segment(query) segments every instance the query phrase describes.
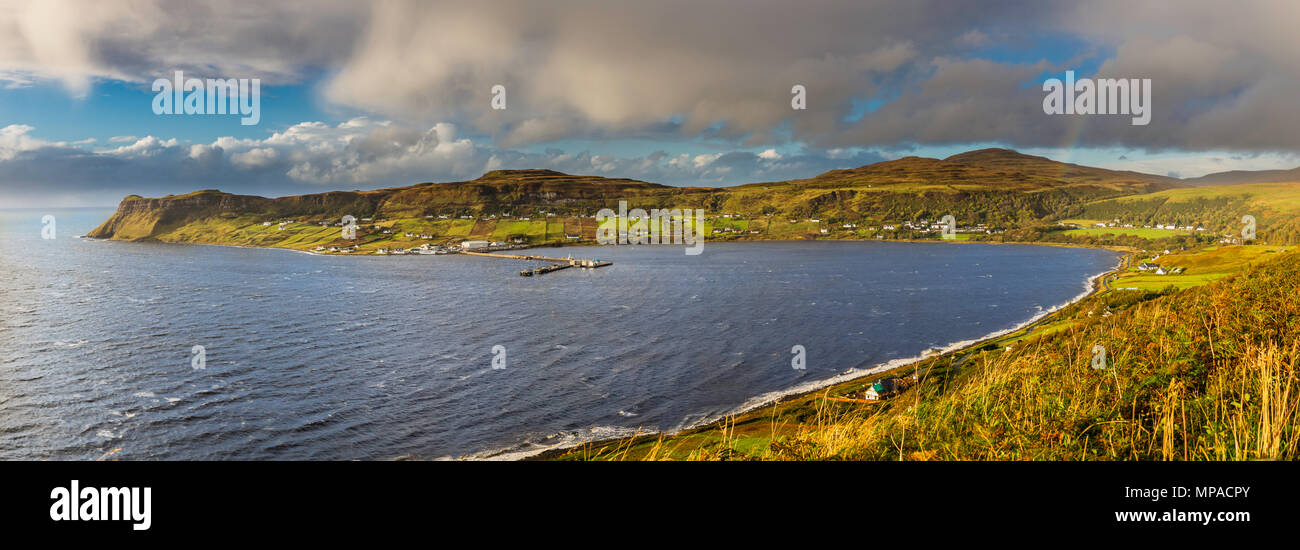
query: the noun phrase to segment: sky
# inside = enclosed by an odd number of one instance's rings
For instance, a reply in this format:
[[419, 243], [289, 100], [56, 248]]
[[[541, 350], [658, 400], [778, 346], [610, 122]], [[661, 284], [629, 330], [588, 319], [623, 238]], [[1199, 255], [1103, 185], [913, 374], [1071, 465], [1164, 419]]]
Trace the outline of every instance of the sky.
[[[573, 174], [625, 177], [672, 185], [718, 186], [799, 178], [911, 155], [940, 158], [980, 147], [1006, 147], [1067, 162], [1183, 177], [1226, 171], [1300, 167], [1300, 53], [1293, 34], [1300, 25], [1300, 1], [1170, 1], [742, 0], [355, 1], [0, 0], [0, 207], [113, 206], [125, 195], [161, 196], [205, 189], [269, 196], [468, 180], [494, 169], [547, 168]], [[1043, 82], [1070, 71], [1087, 78], [1151, 79], [1151, 123], [1137, 126], [1121, 115], [1050, 115], [1043, 111]], [[259, 120], [252, 126], [229, 114], [155, 114], [154, 81], [178, 72], [199, 79], [259, 79]], [[793, 86], [803, 86], [806, 109], [792, 109]], [[493, 109], [498, 84], [505, 90], [503, 109]]]

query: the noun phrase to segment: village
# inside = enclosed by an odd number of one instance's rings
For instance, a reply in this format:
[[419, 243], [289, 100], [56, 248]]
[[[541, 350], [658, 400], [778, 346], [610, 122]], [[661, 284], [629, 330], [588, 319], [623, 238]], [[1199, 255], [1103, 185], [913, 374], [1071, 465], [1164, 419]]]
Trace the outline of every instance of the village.
[[[342, 238], [347, 228], [342, 221], [324, 220], [301, 221], [290, 219], [260, 221], [261, 227], [279, 232], [292, 231], [279, 239], [309, 246], [294, 246], [321, 254], [367, 254], [391, 256], [455, 254], [466, 251], [501, 252], [535, 247], [595, 243], [598, 225], [596, 215], [587, 213], [559, 213], [540, 209], [525, 215], [503, 212], [476, 215], [457, 211], [394, 219], [366, 217], [354, 222], [352, 239]], [[898, 222], [873, 222], [784, 217], [771, 213], [749, 215], [735, 212], [704, 216], [707, 234], [717, 241], [739, 240], [862, 239], [884, 240], [941, 239], [971, 240], [977, 236], [1003, 235], [1007, 230], [984, 223], [963, 224], [949, 216], [937, 221], [926, 217]], [[1079, 234], [1096, 235], [1113, 230], [1122, 234], [1147, 235], [1202, 234], [1209, 230], [1203, 225], [1170, 223], [1137, 224], [1116, 219], [1111, 221], [1062, 220], [1055, 224], [1068, 235]], [[1136, 270], [1161, 275], [1181, 273], [1184, 268], [1159, 264], [1159, 254], [1137, 265]], [[1241, 236], [1226, 234], [1219, 239], [1220, 244], [1242, 244]], [[305, 235], [307, 227], [314, 227], [318, 230]], [[339, 231], [335, 233], [318, 231], [325, 228]]]
[[[1177, 231], [1192, 231], [1203, 232], [1207, 229], [1200, 225], [1179, 225], [1172, 223], [1164, 224], [1166, 223], [1148, 224], [1139, 226], [1132, 223], [1124, 223], [1117, 219], [1109, 222], [1094, 222], [1091, 227], [1100, 228], [1109, 228], [1132, 229], [1138, 228]], [[1069, 229], [1081, 229], [1085, 227], [1082, 224], [1065, 221], [1057, 222], [1057, 226]]]

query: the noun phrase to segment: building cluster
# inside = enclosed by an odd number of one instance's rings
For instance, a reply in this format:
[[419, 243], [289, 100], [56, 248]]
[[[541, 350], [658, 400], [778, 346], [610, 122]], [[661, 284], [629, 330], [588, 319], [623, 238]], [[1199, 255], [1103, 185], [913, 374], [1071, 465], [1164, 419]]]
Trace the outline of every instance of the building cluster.
[[1150, 272], [1157, 275], [1180, 274], [1184, 272], [1185, 268], [1181, 267], [1167, 268], [1156, 263], [1154, 263], [1164, 255], [1170, 254], [1170, 250], [1166, 249], [1162, 254], [1157, 254], [1153, 256], [1147, 261], [1141, 262], [1137, 267], [1138, 271], [1145, 272]]
[[891, 376], [879, 379], [867, 387], [863, 392], [863, 399], [871, 401], [881, 400], [896, 396], [917, 381], [918, 377], [918, 373], [913, 373], [909, 378], [900, 378]]
[[[1145, 229], [1175, 230], [1190, 231], [1206, 231], [1205, 227], [1198, 225], [1179, 225], [1175, 223], [1158, 223], [1144, 225], [1140, 226]], [[1117, 219], [1109, 222], [1096, 222], [1093, 227], [1102, 228], [1137, 228], [1136, 224], [1123, 222]], [[1058, 225], [1069, 225], [1078, 228], [1078, 224], [1066, 224], [1058, 221]]]

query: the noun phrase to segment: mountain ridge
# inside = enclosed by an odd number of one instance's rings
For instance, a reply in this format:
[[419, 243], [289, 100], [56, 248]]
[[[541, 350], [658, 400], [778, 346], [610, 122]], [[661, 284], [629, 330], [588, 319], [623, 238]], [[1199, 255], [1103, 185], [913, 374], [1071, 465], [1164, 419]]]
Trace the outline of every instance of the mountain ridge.
[[[93, 238], [295, 247], [317, 246], [327, 239], [325, 234], [301, 238], [304, 222], [324, 229], [347, 215], [360, 219], [391, 220], [391, 233], [426, 235], [425, 243], [454, 243], [461, 239], [515, 239], [531, 245], [594, 241], [593, 215], [602, 208], [618, 209], [625, 200], [631, 208], [693, 208], [734, 220], [751, 220], [762, 229], [749, 228], [750, 222], [709, 222], [727, 238], [792, 239], [819, 238], [883, 238], [855, 229], [954, 216], [959, 224], [1000, 229], [1049, 225], [1050, 221], [1079, 213], [1084, 204], [1186, 187], [1176, 178], [1064, 163], [1007, 149], [990, 148], [964, 152], [941, 159], [912, 156], [852, 168], [828, 171], [811, 178], [723, 187], [676, 187], [626, 178], [572, 175], [548, 169], [492, 170], [472, 180], [418, 184], [366, 191], [337, 191], [272, 198], [232, 194], [210, 189], [158, 198], [127, 196], [108, 220], [86, 235]], [[532, 218], [553, 218], [554, 224], [528, 228], [515, 222]], [[293, 221], [285, 231], [257, 232], [271, 221]], [[897, 234], [889, 238], [913, 238], [917, 236]]]
[[1187, 178], [1183, 180], [1187, 185], [1196, 187], [1205, 186], [1238, 185], [1260, 183], [1275, 183], [1300, 182], [1300, 167], [1290, 169], [1264, 170], [1253, 171], [1245, 170], [1235, 170], [1208, 174], [1195, 178]]

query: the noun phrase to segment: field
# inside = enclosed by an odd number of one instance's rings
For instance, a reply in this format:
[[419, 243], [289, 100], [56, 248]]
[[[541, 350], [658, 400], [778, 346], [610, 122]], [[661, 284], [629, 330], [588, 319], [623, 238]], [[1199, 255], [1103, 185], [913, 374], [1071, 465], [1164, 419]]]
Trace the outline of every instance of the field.
[[1184, 230], [1170, 230], [1150, 228], [1132, 228], [1110, 227], [1103, 228], [1099, 227], [1090, 227], [1092, 228], [1071, 229], [1063, 232], [1067, 235], [1077, 235], [1096, 236], [1098, 237], [1106, 235], [1130, 235], [1155, 240], [1180, 235], [1186, 235], [1192, 232]]
[[[1234, 245], [1208, 247], [1189, 251], [1175, 251], [1170, 254], [1161, 256], [1154, 262], [1169, 269], [1181, 267], [1184, 271], [1177, 274], [1158, 275], [1152, 272], [1141, 272], [1132, 267], [1111, 285], [1117, 289], [1159, 290], [1171, 285], [1180, 289], [1198, 286], [1241, 272], [1251, 265], [1277, 257], [1279, 251], [1294, 250], [1294, 246]], [[1138, 260], [1149, 261], [1150, 256]]]

